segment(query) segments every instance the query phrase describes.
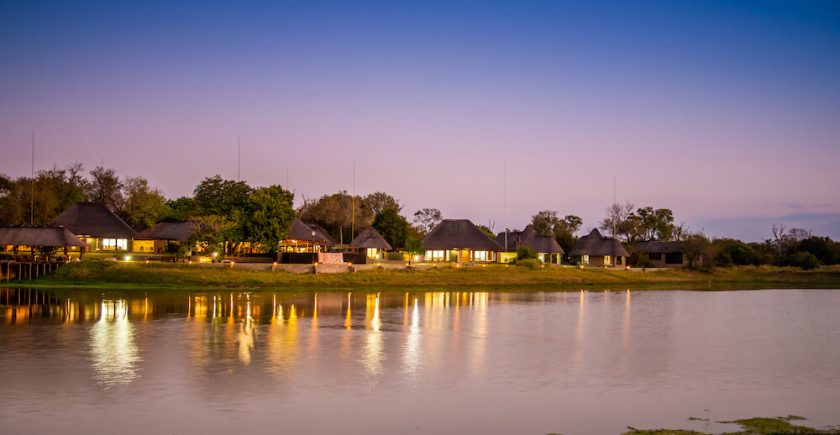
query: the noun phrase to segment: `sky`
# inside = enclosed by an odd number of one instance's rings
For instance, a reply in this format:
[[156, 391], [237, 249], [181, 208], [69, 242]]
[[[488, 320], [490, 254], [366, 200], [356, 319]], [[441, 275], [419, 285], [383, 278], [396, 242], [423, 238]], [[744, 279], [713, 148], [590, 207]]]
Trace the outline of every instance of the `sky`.
[[840, 2], [712, 1], [612, 2], [514, 1], [415, 1], [68, 2], [0, 0], [0, 173], [15, 176], [29, 175], [32, 129], [36, 138], [36, 170], [82, 162], [88, 170], [102, 163], [124, 175], [146, 177], [169, 197], [189, 195], [201, 179], [215, 174], [237, 179], [237, 142], [241, 143], [241, 178], [253, 186], [280, 184], [296, 192], [296, 202], [341, 190], [363, 194], [384, 190], [402, 201], [406, 216], [425, 206], [440, 209], [448, 218], [467, 218], [498, 230], [523, 228], [537, 211], [548, 209], [583, 217], [585, 231], [597, 225], [615, 196], [618, 202], [672, 209], [678, 222], [709, 235], [758, 240], [769, 238], [772, 223], [802, 227], [838, 240], [840, 231]]

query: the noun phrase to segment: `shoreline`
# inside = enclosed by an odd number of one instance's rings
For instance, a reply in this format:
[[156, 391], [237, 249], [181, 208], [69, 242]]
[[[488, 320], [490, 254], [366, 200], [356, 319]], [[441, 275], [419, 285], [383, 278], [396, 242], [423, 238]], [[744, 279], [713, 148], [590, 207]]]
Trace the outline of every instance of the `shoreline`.
[[723, 268], [706, 271], [680, 269], [638, 270], [562, 267], [550, 267], [533, 269], [517, 266], [491, 265], [484, 267], [442, 267], [423, 270], [403, 270], [375, 269], [349, 273], [305, 274], [282, 271], [238, 269], [178, 264], [151, 264], [90, 261], [66, 265], [49, 276], [30, 281], [0, 282], [0, 287], [72, 289], [153, 290], [191, 290], [208, 288], [267, 289], [287, 291], [338, 290], [369, 288], [385, 291], [412, 289], [439, 289], [466, 288], [514, 291], [638, 290], [704, 290], [713, 291], [742, 289], [748, 290], [796, 288], [811, 289], [840, 289], [840, 266], [826, 267], [808, 271], [784, 267], [762, 266]]

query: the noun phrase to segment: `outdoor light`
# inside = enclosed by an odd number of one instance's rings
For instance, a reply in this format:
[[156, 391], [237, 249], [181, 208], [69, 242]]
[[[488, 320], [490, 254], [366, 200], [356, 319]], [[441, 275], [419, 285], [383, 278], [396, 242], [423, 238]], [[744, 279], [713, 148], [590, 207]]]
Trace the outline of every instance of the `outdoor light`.
[[130, 261], [132, 257], [129, 255], [127, 255], [124, 257], [125, 261]]
[[213, 256], [214, 258], [218, 256], [218, 253], [217, 252], [213, 252], [212, 254], [212, 258]]

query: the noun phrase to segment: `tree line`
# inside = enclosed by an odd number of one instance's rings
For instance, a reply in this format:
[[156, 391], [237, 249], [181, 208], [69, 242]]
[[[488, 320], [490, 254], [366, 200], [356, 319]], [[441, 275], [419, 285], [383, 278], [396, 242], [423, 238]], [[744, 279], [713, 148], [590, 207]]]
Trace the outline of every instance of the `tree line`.
[[[421, 241], [444, 217], [437, 208], [423, 208], [411, 214], [411, 222], [403, 213], [403, 206], [398, 199], [384, 192], [356, 196], [343, 191], [314, 198], [303, 198], [303, 205], [294, 210], [294, 195], [282, 186], [253, 187], [242, 181], [227, 180], [218, 175], [202, 179], [190, 195], [169, 200], [143, 177], [119, 176], [115, 170], [98, 166], [87, 172], [79, 162], [65, 167], [38, 171], [34, 177], [20, 177], [16, 179], [0, 174], [0, 224], [45, 224], [76, 202], [92, 202], [105, 205], [138, 231], [165, 221], [196, 221], [200, 223], [195, 241], [205, 246], [223, 246], [227, 253], [237, 252], [243, 243], [260, 244], [272, 252], [287, 235], [292, 221], [296, 216], [306, 223], [318, 225], [341, 244], [349, 244], [353, 237], [371, 225], [395, 248], [416, 252], [421, 251]], [[598, 226], [605, 233], [622, 241], [629, 250], [640, 240], [680, 241], [691, 266], [706, 267], [765, 264], [809, 268], [840, 263], [840, 244], [827, 237], [818, 237], [805, 230], [773, 226], [773, 238], [759, 243], [747, 243], [731, 238], [708, 238], [702, 233], [689, 231], [684, 223], [676, 224], [672, 209], [636, 206], [628, 202], [609, 206]], [[541, 210], [531, 217], [531, 224], [538, 234], [553, 237], [566, 253], [571, 252], [584, 221], [573, 214], [561, 215], [557, 210]], [[478, 226], [489, 237], [494, 238], [493, 223]]]

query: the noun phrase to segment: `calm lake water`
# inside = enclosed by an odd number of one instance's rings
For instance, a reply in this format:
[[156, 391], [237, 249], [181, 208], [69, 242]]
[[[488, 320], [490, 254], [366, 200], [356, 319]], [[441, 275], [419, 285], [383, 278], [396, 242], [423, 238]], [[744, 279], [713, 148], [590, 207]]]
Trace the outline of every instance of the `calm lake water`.
[[[0, 290], [0, 432], [7, 433], [416, 433], [591, 434], [623, 432], [628, 427], [677, 427], [714, 431], [734, 428], [714, 421], [760, 416], [803, 415], [812, 427], [840, 424], [840, 290], [536, 292], [233, 292], [144, 292]], [[689, 416], [707, 418], [711, 421], [688, 421]]]

